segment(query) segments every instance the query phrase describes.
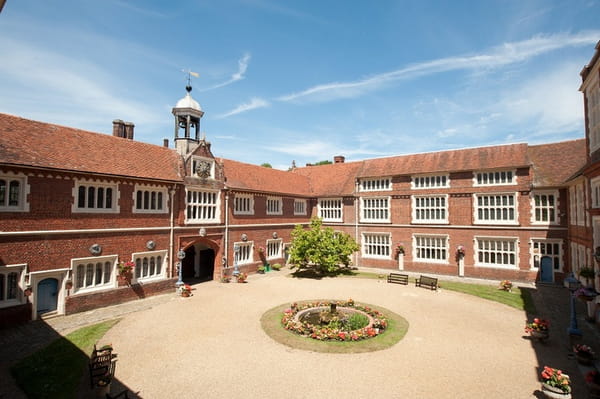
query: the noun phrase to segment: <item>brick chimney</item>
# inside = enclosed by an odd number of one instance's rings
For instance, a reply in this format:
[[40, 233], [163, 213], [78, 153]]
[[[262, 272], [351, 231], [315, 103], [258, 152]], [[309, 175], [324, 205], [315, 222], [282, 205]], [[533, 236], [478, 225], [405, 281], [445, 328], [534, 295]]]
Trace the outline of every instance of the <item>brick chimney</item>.
[[334, 156], [334, 163], [344, 163], [345, 161], [345, 157], [343, 156]]
[[125, 128], [124, 123], [123, 121], [119, 119], [115, 119], [114, 121], [113, 119], [113, 136], [118, 137], [124, 138], [125, 136]]
[[163, 140], [163, 146], [166, 148], [170, 147], [169, 146], [169, 139], [165, 138]]
[[125, 137], [124, 135], [124, 137], [130, 140], [133, 140], [134, 136], [134, 129], [135, 125], [131, 122], [124, 122]]

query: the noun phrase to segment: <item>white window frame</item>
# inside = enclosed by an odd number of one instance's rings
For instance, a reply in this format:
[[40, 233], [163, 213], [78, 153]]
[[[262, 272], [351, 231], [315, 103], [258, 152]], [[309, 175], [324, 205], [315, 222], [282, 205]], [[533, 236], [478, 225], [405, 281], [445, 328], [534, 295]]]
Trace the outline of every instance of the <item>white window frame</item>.
[[[209, 190], [186, 187], [186, 207], [185, 212], [186, 224], [215, 223], [220, 222], [220, 191], [216, 190]], [[200, 197], [213, 198], [214, 196], [214, 202], [208, 202], [190, 201], [190, 197], [194, 198], [194, 192], [197, 201]], [[210, 217], [204, 218], [197, 216], [203, 213], [208, 213]], [[196, 217], [193, 217], [194, 211], [196, 209]]]
[[202, 162], [206, 162], [210, 164], [210, 172], [208, 177], [205, 178], [214, 179], [215, 173], [215, 164], [214, 159], [198, 156], [192, 156], [190, 164], [190, 176], [199, 177], [196, 170], [200, 163]]
[[[140, 282], [146, 282], [164, 279], [166, 275], [167, 263], [167, 250], [159, 250], [155, 251], [132, 253], [131, 260], [135, 265], [133, 272], [133, 281]], [[144, 259], [147, 259], [147, 265], [148, 275], [144, 277]], [[152, 268], [152, 261], [154, 258], [154, 266], [155, 274], [150, 275]], [[160, 273], [155, 272], [160, 269]]]
[[[29, 202], [28, 198], [30, 193], [30, 186], [28, 182], [27, 176], [21, 173], [11, 173], [4, 173], [0, 174], [0, 181], [4, 181], [4, 198], [0, 198], [0, 212], [29, 212]], [[11, 192], [10, 188], [11, 182], [15, 182], [15, 181], [19, 183], [18, 194], [18, 201], [17, 205], [10, 205], [10, 200]]]
[[[391, 220], [391, 196], [386, 196], [384, 197], [360, 197], [360, 222], [365, 223], [389, 223]], [[365, 213], [369, 213], [369, 215], [365, 215]]]
[[600, 146], [600, 90], [598, 80], [598, 73], [590, 73], [587, 78], [585, 84], [587, 86], [585, 90], [586, 101], [587, 107], [586, 112], [589, 136], [589, 155], [593, 154]]
[[[412, 201], [412, 223], [417, 224], [448, 224], [449, 217], [448, 196], [447, 194], [445, 195], [415, 195], [411, 197]], [[420, 207], [418, 203], [422, 200], [434, 200], [436, 199], [443, 199], [444, 205], [442, 206], [430, 205], [427, 207]], [[427, 218], [419, 219], [418, 217], [421, 209], [430, 214], [434, 214], [438, 211], [442, 211], [445, 217], [441, 218]]]
[[[541, 263], [541, 258], [544, 256], [550, 256], [552, 259], [553, 271], [558, 272], [563, 272], [563, 247], [564, 243], [562, 239], [531, 238], [530, 243], [530, 268], [533, 270], [538, 270]], [[549, 252], [546, 248], [550, 246], [551, 250]], [[555, 249], [558, 249], [558, 253], [555, 253]], [[556, 266], [558, 261], [558, 267]]]
[[[487, 170], [477, 171], [473, 172], [473, 186], [478, 187], [503, 186], [510, 185], [517, 185], [516, 170], [512, 169], [500, 169], [498, 170]], [[506, 174], [508, 173], [512, 174], [510, 180], [507, 179]], [[481, 179], [478, 177], [481, 176]]]
[[[450, 255], [449, 244], [449, 235], [429, 234], [413, 234], [412, 239], [412, 251], [414, 259], [414, 262], [425, 263], [448, 264]], [[422, 256], [420, 255], [424, 252], [426, 253]], [[420, 242], [422, 241], [430, 241], [428, 242]], [[431, 256], [427, 256], [428, 253]]]
[[282, 197], [271, 196], [267, 196], [266, 199], [266, 214], [269, 215], [283, 215], [283, 202]]
[[320, 218], [325, 222], [343, 222], [343, 198], [323, 198], [318, 200], [318, 213]]
[[361, 246], [362, 258], [379, 259], [391, 259], [392, 255], [392, 242], [391, 233], [385, 232], [363, 232], [361, 235]]
[[[531, 214], [531, 223], [538, 225], [555, 225], [560, 224], [559, 209], [559, 194], [557, 190], [553, 190], [551, 191], [534, 191], [530, 194]], [[553, 197], [553, 205], [536, 205], [536, 197]], [[542, 213], [545, 209], [548, 213], [548, 215], [553, 215], [553, 220], [541, 221], [543, 220], [537, 220], [538, 215], [538, 211]], [[544, 201], [541, 198], [540, 202]]]
[[270, 239], [266, 241], [265, 253], [266, 251], [266, 259], [275, 259], [282, 258], [282, 248], [283, 240], [281, 239]]
[[[478, 267], [517, 270], [519, 269], [519, 241], [517, 237], [499, 237], [477, 236], [474, 238], [475, 242], [474, 248], [475, 258], [474, 266]], [[486, 252], [486, 247], [480, 250], [481, 245], [486, 241], [491, 243], [493, 242], [495, 247], [500, 242], [514, 245], [514, 252], [507, 251], [503, 248], [496, 248], [495, 251], [491, 248], [487, 250], [490, 254], [494, 252], [494, 258], [499, 254], [507, 253], [510, 257], [511, 252], [514, 257], [514, 265], [508, 264], [488, 262], [484, 260], [480, 260], [480, 252]]]
[[595, 177], [597, 178], [593, 178], [590, 182], [591, 186], [592, 200], [591, 207], [595, 209], [596, 209], [600, 208], [600, 177]]
[[[0, 283], [4, 285], [1, 290], [2, 294], [0, 297], [0, 308], [3, 308], [20, 305], [25, 303], [23, 292], [25, 285], [26, 264], [13, 264], [9, 265], [0, 265], [0, 275], [4, 276]], [[17, 283], [15, 297], [8, 299], [8, 275], [12, 273], [17, 273]]]
[[392, 191], [392, 181], [391, 177], [380, 177], [376, 178], [369, 178], [359, 179], [359, 192], [367, 192]]
[[306, 215], [307, 213], [307, 200], [303, 199], [294, 199], [294, 215]]
[[[115, 214], [120, 212], [120, 206], [119, 204], [120, 196], [119, 185], [115, 182], [100, 182], [84, 180], [76, 180], [72, 191], [73, 195], [72, 213], [111, 213]], [[103, 206], [106, 201], [106, 189], [112, 189], [111, 200], [111, 208], [104, 207], [100, 208], [97, 207], [98, 199], [98, 189], [103, 189]], [[79, 195], [80, 187], [84, 187], [85, 191], [84, 204], [83, 208], [79, 206], [80, 199]], [[90, 188], [94, 188], [94, 207], [88, 207], [89, 203], [89, 192]]]
[[[168, 189], [165, 187], [159, 187], [147, 185], [136, 184], [133, 193], [133, 213], [140, 213], [163, 214], [168, 213]], [[141, 204], [139, 200], [140, 200], [138, 193], [141, 193]], [[152, 206], [153, 202], [155, 205], [153, 210]], [[146, 199], [146, 192], [148, 197]], [[154, 195], [154, 201], [152, 200]]]
[[[117, 287], [116, 286], [116, 267], [118, 260], [118, 255], [109, 255], [105, 256], [78, 258], [71, 259], [71, 272], [73, 284], [73, 294], [100, 291]], [[98, 284], [95, 283], [96, 279], [97, 264], [102, 264], [103, 279], [102, 283]], [[89, 285], [85, 285], [87, 278], [87, 271], [90, 264], [93, 266], [93, 282]], [[83, 275], [84, 286], [79, 286], [80, 279], [78, 265], [83, 265]], [[110, 276], [108, 280], [105, 279], [106, 271], [106, 263], [110, 263]]]
[[234, 196], [234, 215], [254, 215], [254, 194], [248, 194], [236, 193]]
[[[233, 245], [234, 251], [234, 264], [240, 265], [244, 265], [253, 263], [254, 261], [253, 255], [254, 251], [254, 241], [247, 241], [245, 242], [234, 242], [234, 247]], [[238, 246], [240, 252], [236, 253], [235, 247]]]
[[427, 174], [425, 175], [415, 175], [411, 176], [411, 188], [419, 190], [420, 189], [445, 188], [450, 188], [450, 178], [448, 174]]
[[[519, 218], [518, 211], [518, 194], [514, 192], [504, 192], [502, 193], [481, 193], [473, 194], [473, 200], [474, 224], [501, 225], [518, 225]], [[486, 208], [492, 210], [495, 214], [497, 209], [501, 210], [506, 209], [510, 212], [510, 209], [512, 209], [514, 217], [513, 219], [499, 219], [501, 220], [493, 219], [479, 219], [479, 209], [485, 210]], [[479, 206], [479, 198], [488, 197], [494, 197], [494, 203], [498, 198], [503, 196], [512, 197], [513, 199], [513, 206], [509, 205], [505, 206], [501, 204], [499, 205], [494, 204], [494, 205], [489, 204], [487, 205]]]

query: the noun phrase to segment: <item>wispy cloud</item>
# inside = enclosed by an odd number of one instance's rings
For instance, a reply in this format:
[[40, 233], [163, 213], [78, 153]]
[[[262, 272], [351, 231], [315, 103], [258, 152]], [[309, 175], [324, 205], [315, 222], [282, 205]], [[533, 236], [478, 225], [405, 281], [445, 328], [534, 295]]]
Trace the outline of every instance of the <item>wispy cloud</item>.
[[245, 53], [243, 57], [238, 60], [238, 68], [237, 72], [231, 75], [230, 79], [226, 81], [202, 90], [200, 91], [206, 91], [211, 90], [229, 85], [245, 78], [245, 73], [246, 73], [251, 56], [249, 53]]
[[329, 101], [342, 98], [354, 98], [388, 85], [398, 80], [414, 78], [443, 72], [459, 70], [478, 70], [498, 68], [507, 65], [525, 61], [536, 56], [563, 48], [591, 45], [596, 43], [600, 35], [600, 31], [588, 31], [575, 34], [564, 33], [544, 36], [540, 35], [523, 41], [507, 43], [492, 48], [486, 52], [478, 54], [450, 57], [414, 64], [400, 69], [349, 82], [335, 82], [318, 85], [299, 92], [293, 93], [279, 97], [278, 100], [286, 102], [293, 101]]
[[238, 106], [234, 109], [230, 111], [223, 114], [217, 115], [216, 118], [219, 119], [225, 118], [254, 109], [267, 107], [271, 104], [269, 102], [263, 99], [257, 97], [253, 97], [249, 103], [242, 104]]

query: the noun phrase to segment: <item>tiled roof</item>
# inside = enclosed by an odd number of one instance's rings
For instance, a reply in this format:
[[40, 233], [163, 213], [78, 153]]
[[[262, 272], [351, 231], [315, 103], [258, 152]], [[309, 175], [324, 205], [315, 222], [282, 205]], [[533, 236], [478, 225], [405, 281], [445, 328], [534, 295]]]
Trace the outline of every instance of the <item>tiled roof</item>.
[[585, 139], [579, 139], [555, 143], [529, 146], [528, 153], [533, 165], [534, 175], [534, 185], [538, 187], [555, 186], [561, 186], [586, 164], [586, 150]]
[[0, 164], [8, 164], [102, 174], [124, 176], [156, 180], [183, 181], [178, 172], [179, 158], [174, 150], [163, 147], [117, 137], [110, 135], [97, 133], [51, 124], [34, 121], [0, 113]]
[[355, 188], [355, 179], [362, 168], [364, 160], [359, 162], [337, 163], [326, 165], [311, 166], [294, 169], [293, 174], [301, 175], [306, 177], [310, 180], [311, 195], [319, 197], [330, 197], [344, 195], [349, 195], [353, 193]]
[[224, 174], [226, 178], [226, 186], [241, 190], [258, 191], [270, 193], [293, 194], [291, 195], [310, 196], [310, 188], [308, 179], [304, 176], [276, 169], [220, 158], [218, 161], [223, 163], [224, 169]]

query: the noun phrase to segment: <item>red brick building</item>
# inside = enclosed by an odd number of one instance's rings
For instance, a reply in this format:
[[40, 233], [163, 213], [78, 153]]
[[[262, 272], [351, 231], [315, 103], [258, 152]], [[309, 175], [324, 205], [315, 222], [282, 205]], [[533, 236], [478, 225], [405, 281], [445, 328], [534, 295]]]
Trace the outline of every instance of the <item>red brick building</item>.
[[[321, 217], [326, 225], [349, 234], [362, 246], [352, 261], [358, 266], [496, 279], [561, 281], [569, 267], [568, 216], [570, 209], [567, 180], [585, 165], [586, 143], [584, 139], [540, 145], [514, 144], [347, 162], [339, 155], [331, 165], [311, 166], [282, 171], [214, 157], [209, 143], [198, 134], [203, 112], [189, 91], [173, 108], [175, 149], [135, 141], [133, 124], [114, 120], [113, 135], [99, 134], [0, 114], [0, 286], [0, 325], [33, 319], [47, 312], [70, 313], [142, 297], [174, 288], [177, 277], [178, 252], [186, 253], [181, 260], [183, 279], [212, 279], [231, 272], [235, 264], [244, 272], [254, 272], [261, 262], [257, 250], [261, 246], [269, 263], [284, 263], [291, 230], [297, 224], [307, 224], [312, 216]], [[129, 284], [118, 280], [118, 264], [131, 261], [136, 265]]]

